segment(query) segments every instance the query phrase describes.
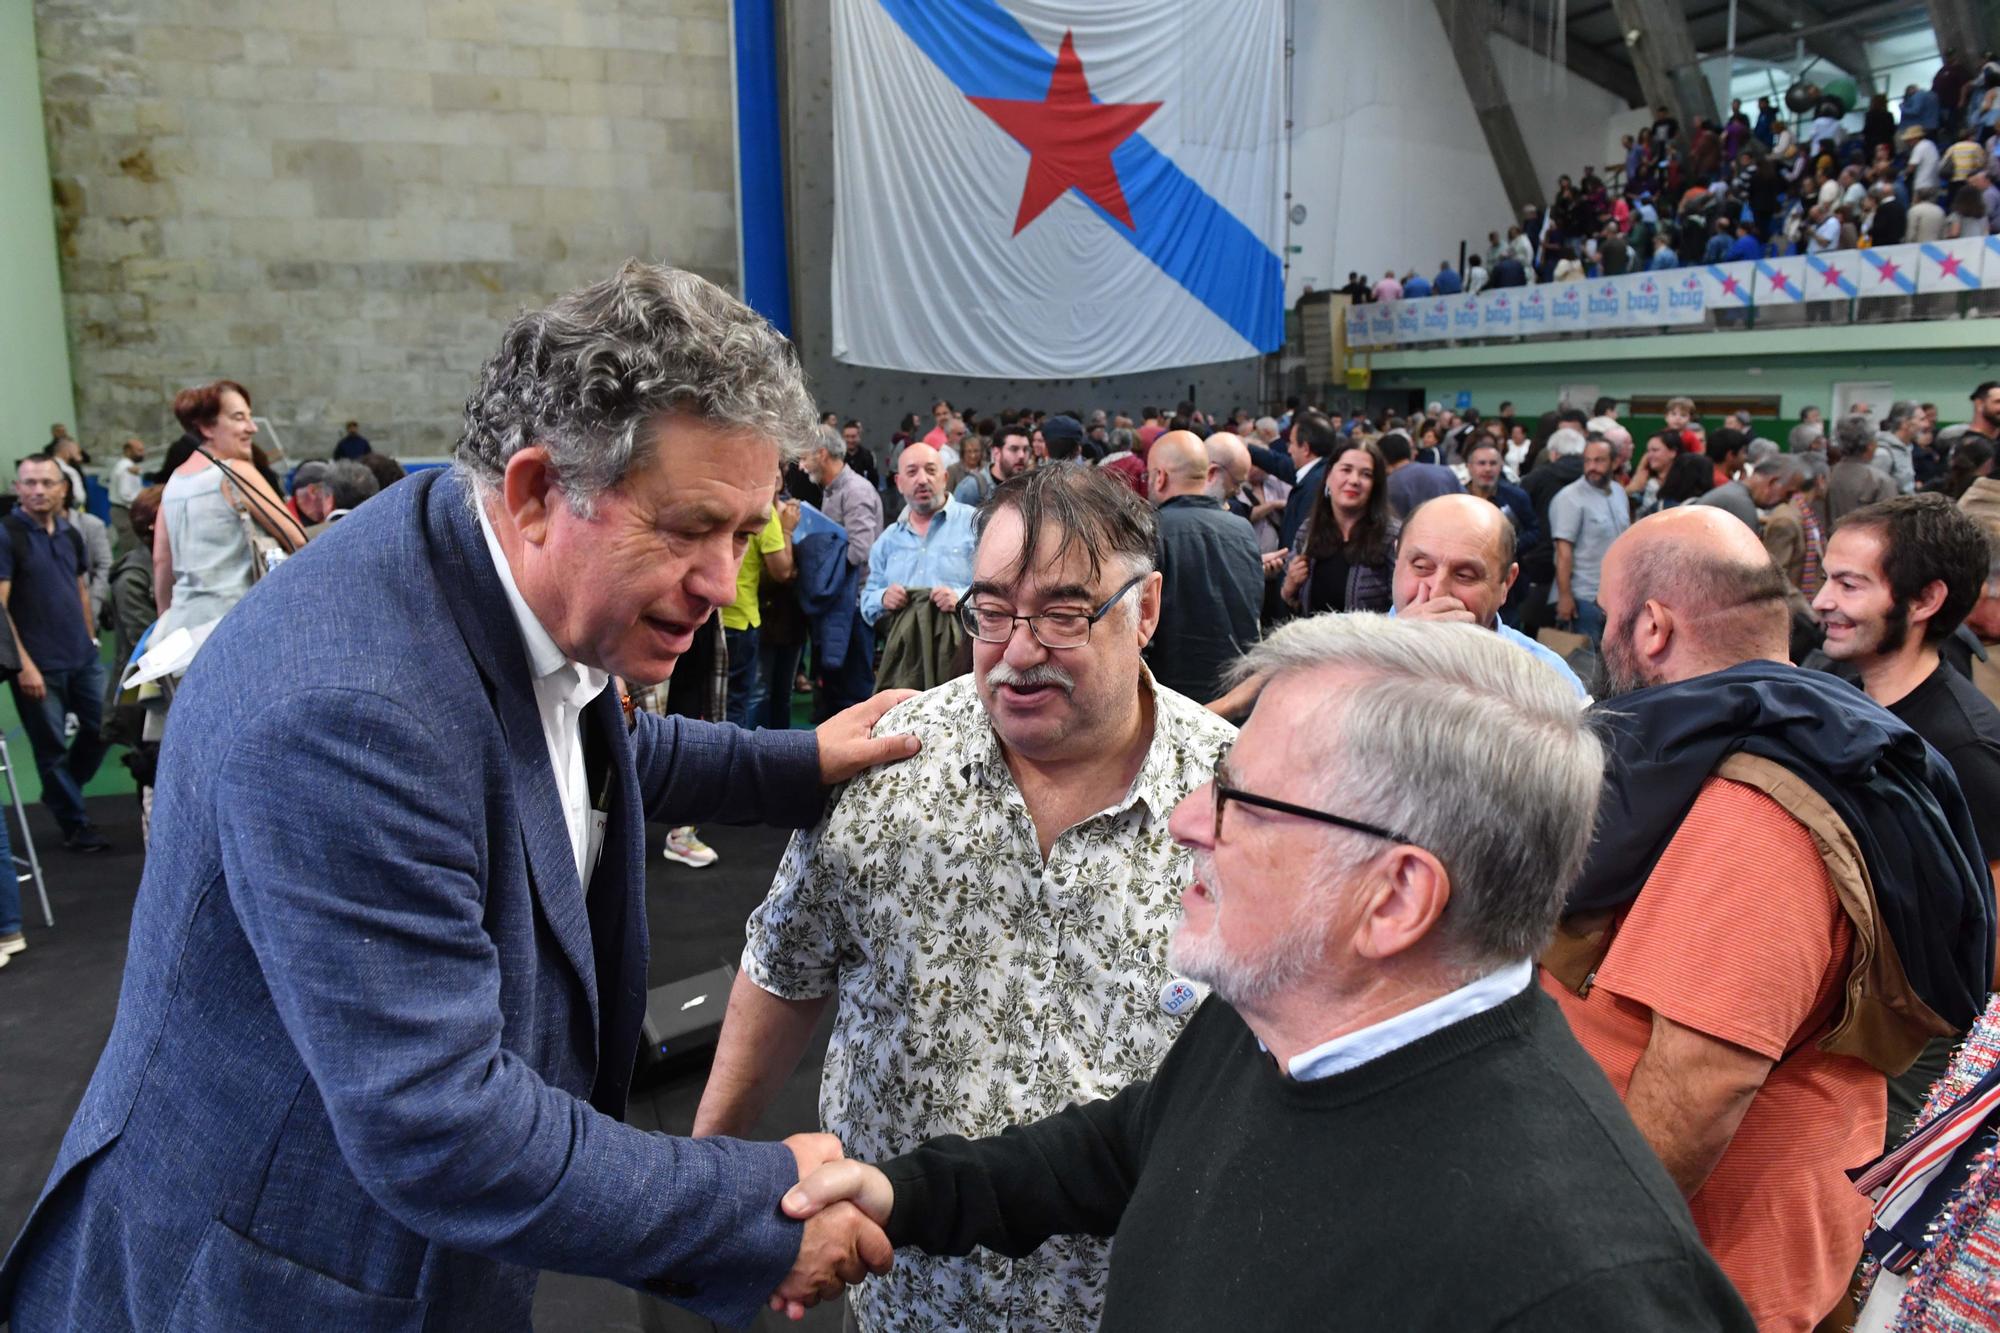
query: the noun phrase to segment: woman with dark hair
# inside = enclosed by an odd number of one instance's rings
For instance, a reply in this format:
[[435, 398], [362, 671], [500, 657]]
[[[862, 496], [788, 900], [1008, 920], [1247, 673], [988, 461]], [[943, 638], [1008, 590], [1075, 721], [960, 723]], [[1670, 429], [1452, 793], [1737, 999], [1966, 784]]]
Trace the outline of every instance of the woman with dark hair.
[[1991, 475], [1995, 452], [1993, 445], [1975, 433], [1969, 432], [1960, 436], [1953, 451], [1944, 483], [1945, 493], [1956, 503], [1978, 478]]
[[1325, 461], [1326, 482], [1301, 529], [1280, 591], [1285, 601], [1307, 614], [1329, 611], [1387, 611], [1392, 604], [1392, 575], [1399, 524], [1389, 510], [1386, 461], [1373, 443], [1348, 440]]
[[1989, 231], [1987, 210], [1983, 193], [1979, 187], [1969, 183], [1960, 186], [1953, 197], [1951, 213], [1947, 228], [1947, 239], [1957, 239], [1984, 237]]
[[255, 430], [248, 391], [235, 381], [223, 380], [179, 393], [174, 402], [174, 413], [188, 435], [199, 441], [201, 447], [176, 468], [164, 487], [153, 547], [154, 597], [161, 616], [155, 633], [160, 639], [180, 628], [193, 628], [217, 621], [247, 593], [254, 579], [253, 552], [241, 518], [246, 516], [290, 552], [304, 545], [305, 533], [252, 462]]
[[1682, 454], [1671, 463], [1658, 491], [1659, 509], [1668, 509], [1695, 501], [1714, 488], [1714, 466], [1705, 453], [1691, 452]]

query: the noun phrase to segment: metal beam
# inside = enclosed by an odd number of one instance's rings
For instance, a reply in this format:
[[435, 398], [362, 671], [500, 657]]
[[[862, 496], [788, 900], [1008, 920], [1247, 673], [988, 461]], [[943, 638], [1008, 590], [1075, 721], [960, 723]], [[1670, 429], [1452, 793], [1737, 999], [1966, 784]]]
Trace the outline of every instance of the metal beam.
[[[1805, 39], [1806, 50], [1837, 66], [1864, 86], [1872, 86], [1872, 68], [1865, 44], [1851, 31], [1851, 24], [1830, 17], [1823, 8], [1812, 0], [1789, 0], [1797, 9], [1797, 18], [1804, 20], [1799, 32], [1810, 26], [1817, 30]], [[1795, 19], [1783, 7], [1768, 0], [1739, 0], [1742, 10], [1757, 16], [1777, 31], [1787, 31]]]
[[[1629, 64], [1576, 39], [1565, 42], [1564, 61], [1570, 72], [1624, 99], [1629, 107], [1644, 105], [1644, 97], [1638, 80]], [[1486, 20], [1492, 30], [1525, 47], [1535, 49], [1536, 37], [1526, 8], [1500, 3], [1487, 5]]]
[[1492, 7], [1484, 0], [1433, 0], [1448, 37], [1461, 78], [1470, 97], [1503, 186], [1516, 216], [1530, 203], [1539, 207], [1544, 203], [1533, 162], [1487, 42]]
[[1940, 54], [1953, 50], [1974, 67], [1982, 52], [2000, 47], [2000, 6], [1973, 0], [1927, 0], [1927, 7], [1936, 36]]
[[1613, 0], [1613, 6], [1641, 87], [1651, 105], [1666, 105], [1690, 135], [1696, 116], [1720, 123], [1712, 92], [1701, 70], [1684, 13], [1674, 0]]

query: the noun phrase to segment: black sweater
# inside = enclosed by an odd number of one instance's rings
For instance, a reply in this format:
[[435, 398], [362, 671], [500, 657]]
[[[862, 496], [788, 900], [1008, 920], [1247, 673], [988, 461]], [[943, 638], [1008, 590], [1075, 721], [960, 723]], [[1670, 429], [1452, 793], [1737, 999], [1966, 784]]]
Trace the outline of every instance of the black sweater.
[[1603, 1077], [1537, 984], [1518, 997], [1341, 1075], [1304, 1084], [1285, 1079], [1232, 1008], [1211, 998], [1191, 1022], [1152, 1081], [979, 1142], [946, 1136], [883, 1166], [896, 1190], [889, 1239], [946, 1256], [981, 1246], [1019, 1257], [1057, 1234], [1115, 1235], [1103, 1330], [1340, 1329], [1367, 1330], [1753, 1330], [1751, 1317], [1701, 1245], [1681, 1198]]

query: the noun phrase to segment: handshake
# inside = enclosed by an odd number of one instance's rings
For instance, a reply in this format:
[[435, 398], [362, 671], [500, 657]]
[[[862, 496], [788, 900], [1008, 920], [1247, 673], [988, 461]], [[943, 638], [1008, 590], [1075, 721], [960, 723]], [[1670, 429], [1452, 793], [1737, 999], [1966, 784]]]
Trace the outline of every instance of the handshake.
[[770, 1298], [770, 1307], [799, 1321], [807, 1308], [838, 1297], [849, 1284], [860, 1282], [867, 1273], [885, 1274], [893, 1263], [893, 1249], [883, 1230], [894, 1202], [893, 1188], [887, 1177], [874, 1166], [846, 1159], [839, 1139], [827, 1133], [796, 1134], [784, 1141], [798, 1162], [800, 1182], [785, 1194], [781, 1204], [786, 1215], [805, 1222], [805, 1230], [793, 1268]]

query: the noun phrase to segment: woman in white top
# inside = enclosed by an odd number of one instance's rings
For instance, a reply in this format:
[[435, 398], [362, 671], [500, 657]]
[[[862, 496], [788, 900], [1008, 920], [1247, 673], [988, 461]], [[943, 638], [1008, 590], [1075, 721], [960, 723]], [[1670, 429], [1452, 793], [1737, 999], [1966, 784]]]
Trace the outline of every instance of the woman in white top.
[[220, 380], [200, 388], [184, 390], [175, 398], [174, 411], [181, 424], [221, 466], [197, 451], [170, 476], [163, 495], [153, 548], [156, 604], [161, 614], [155, 633], [161, 637], [179, 628], [194, 628], [217, 620], [247, 593], [253, 580], [252, 550], [238, 513], [243, 512], [290, 553], [304, 544], [305, 533], [250, 460], [255, 429], [248, 391], [234, 381]]

